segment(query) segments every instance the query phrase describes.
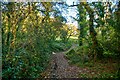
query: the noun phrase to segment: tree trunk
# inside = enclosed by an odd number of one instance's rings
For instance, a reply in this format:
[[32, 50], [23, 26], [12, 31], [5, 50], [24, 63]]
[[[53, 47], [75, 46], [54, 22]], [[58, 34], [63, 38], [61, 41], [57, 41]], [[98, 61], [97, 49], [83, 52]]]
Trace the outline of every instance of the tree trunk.
[[79, 46], [82, 46], [83, 42], [82, 43], [83, 33], [83, 28], [80, 29], [79, 40]]
[[84, 20], [86, 20], [86, 10], [85, 12], [83, 5], [82, 7], [81, 2], [78, 6], [79, 17], [79, 21], [78, 19], [80, 33], [78, 38], [79, 40], [79, 46], [82, 46], [83, 45], [83, 41], [82, 41], [84, 34], [83, 35], [84, 31], [84, 27], [87, 25], [84, 24]]
[[82, 4], [86, 9], [88, 13], [90, 18], [89, 21], [89, 29], [90, 35], [92, 39], [92, 48], [94, 52], [94, 56], [93, 54], [94, 58], [98, 57], [96, 58], [101, 58], [102, 56], [103, 51], [102, 48], [101, 49], [98, 43], [96, 36], [97, 34], [94, 28], [93, 21], [94, 23], [94, 13], [93, 9], [91, 9], [89, 5], [86, 3], [82, 3]]

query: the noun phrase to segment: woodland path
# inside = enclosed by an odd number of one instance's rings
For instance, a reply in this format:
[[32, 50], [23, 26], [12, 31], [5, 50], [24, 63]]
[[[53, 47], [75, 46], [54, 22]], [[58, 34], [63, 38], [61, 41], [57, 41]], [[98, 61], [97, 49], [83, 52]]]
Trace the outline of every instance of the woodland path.
[[[88, 72], [90, 71], [85, 68], [81, 68], [74, 65], [70, 65], [68, 62], [68, 59], [66, 58], [64, 53], [66, 52], [60, 52], [58, 53], [54, 53], [52, 57], [52, 59], [50, 63], [50, 67], [43, 73], [45, 79], [46, 78], [78, 78], [78, 75], [81, 73]], [[73, 45], [68, 51], [76, 46], [77, 45]]]

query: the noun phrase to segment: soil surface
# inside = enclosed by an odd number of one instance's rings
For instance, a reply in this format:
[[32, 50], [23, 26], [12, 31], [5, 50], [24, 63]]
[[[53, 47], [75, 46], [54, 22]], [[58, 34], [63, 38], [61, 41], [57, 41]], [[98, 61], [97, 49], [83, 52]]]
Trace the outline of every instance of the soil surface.
[[59, 52], [61, 53], [54, 53], [52, 57], [52, 61], [50, 62], [50, 66], [46, 71], [44, 74], [46, 75], [43, 77], [48, 78], [76, 78], [79, 72], [79, 68], [75, 66], [69, 65], [68, 61], [65, 57], [65, 56], [64, 52]]

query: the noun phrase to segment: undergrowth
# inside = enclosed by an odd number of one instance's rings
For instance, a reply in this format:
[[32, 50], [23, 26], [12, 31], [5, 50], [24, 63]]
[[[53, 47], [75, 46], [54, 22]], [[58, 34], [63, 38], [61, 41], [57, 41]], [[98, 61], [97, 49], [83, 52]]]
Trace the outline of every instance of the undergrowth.
[[79, 77], [84, 78], [118, 78], [117, 74], [118, 64], [119, 64], [117, 60], [119, 60], [114, 58], [115, 57], [110, 57], [110, 55], [106, 55], [107, 52], [104, 52], [104, 56], [103, 59], [99, 60], [101, 59], [95, 59], [95, 60], [90, 58], [89, 55], [90, 51], [89, 53], [89, 47], [85, 46], [81, 46], [83, 47], [78, 47], [70, 50], [70, 51], [66, 53], [66, 56], [70, 64], [75, 65], [84, 69], [88, 68], [86, 69], [91, 70], [87, 72], [86, 70], [85, 72], [80, 74]]

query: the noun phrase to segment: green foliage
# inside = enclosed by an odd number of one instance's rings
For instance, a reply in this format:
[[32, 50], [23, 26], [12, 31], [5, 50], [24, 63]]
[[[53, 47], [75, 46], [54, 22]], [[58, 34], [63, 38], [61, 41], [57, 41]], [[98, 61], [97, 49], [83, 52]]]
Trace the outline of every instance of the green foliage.
[[[69, 59], [71, 64], [76, 64], [80, 63], [81, 65], [89, 61], [90, 58], [88, 56], [88, 51], [87, 53], [88, 49], [87, 51], [88, 48], [78, 47], [77, 48], [71, 49], [66, 53], [67, 58]], [[83, 49], [84, 49], [84, 50], [83, 51]]]
[[[23, 77], [30, 78], [40, 78], [41, 76], [40, 74], [47, 68], [51, 55], [52, 51], [61, 51], [67, 49], [69, 45], [67, 46], [63, 43], [59, 43], [55, 42], [56, 39], [60, 34], [61, 29], [63, 24], [61, 23], [65, 20], [63, 16], [62, 15], [58, 15], [57, 17], [52, 18], [51, 19], [49, 14], [52, 12], [56, 12], [56, 9], [54, 8], [53, 7], [54, 4], [53, 4], [49, 2], [45, 4], [41, 2], [41, 3], [17, 3], [8, 2], [8, 3], [2, 5], [4, 6], [3, 9], [4, 11], [2, 15], [3, 23], [2, 31], [3, 41], [2, 45], [3, 45], [2, 51], [3, 53], [2, 58], [3, 56], [2, 64], [3, 62], [2, 69], [3, 67], [2, 72], [3, 78], [25, 78]], [[38, 11], [41, 7], [42, 6], [41, 12]], [[41, 6], [37, 6], [36, 4], [41, 4]], [[43, 14], [44, 16], [40, 15]], [[8, 12], [7, 10], [8, 8]]]
[[61, 32], [61, 36], [60, 37], [64, 43], [67, 42], [67, 38], [68, 34], [67, 31], [63, 30]]
[[70, 48], [71, 46], [71, 44], [69, 43], [65, 43], [61, 41], [57, 41], [50, 43], [51, 45], [50, 46], [51, 50], [55, 52], [64, 51]]
[[49, 58], [50, 55], [49, 54], [41, 55], [41, 53], [38, 53], [32, 52], [28, 50], [22, 49], [20, 49], [15, 52], [17, 53], [12, 53], [4, 55], [3, 56], [3, 77], [18, 78], [27, 77], [31, 78], [35, 78], [40, 77], [39, 73], [41, 73], [45, 68], [46, 66], [47, 68], [47, 65]]

